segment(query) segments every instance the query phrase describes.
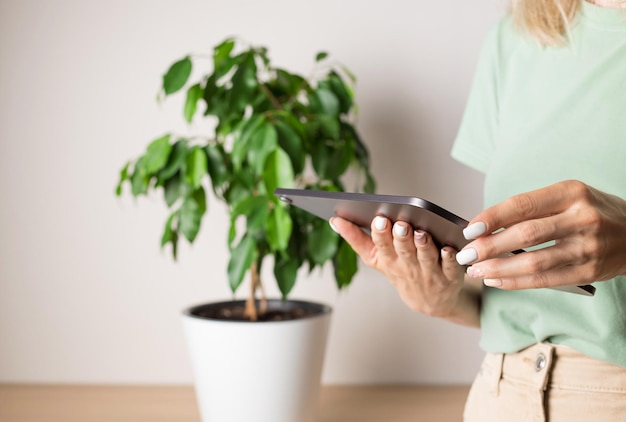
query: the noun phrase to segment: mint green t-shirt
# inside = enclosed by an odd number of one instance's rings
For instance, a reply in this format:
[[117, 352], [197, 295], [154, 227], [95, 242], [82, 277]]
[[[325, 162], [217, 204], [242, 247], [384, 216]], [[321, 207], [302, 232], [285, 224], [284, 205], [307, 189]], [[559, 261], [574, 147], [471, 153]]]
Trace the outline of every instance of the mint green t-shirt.
[[[577, 179], [598, 189], [626, 199], [626, 10], [605, 9], [583, 2], [582, 10], [571, 28], [570, 45], [558, 48], [545, 48], [515, 28], [510, 16], [503, 18], [486, 39], [462, 123], [452, 151], [453, 157], [485, 174], [485, 206], [490, 206], [516, 194], [536, 189], [567, 179]], [[589, 356], [626, 367], [626, 277], [619, 277], [610, 281], [594, 283], [597, 295], [589, 297], [547, 289], [508, 291], [484, 287], [481, 316], [481, 347], [490, 352], [515, 352], [538, 342], [567, 345]]]

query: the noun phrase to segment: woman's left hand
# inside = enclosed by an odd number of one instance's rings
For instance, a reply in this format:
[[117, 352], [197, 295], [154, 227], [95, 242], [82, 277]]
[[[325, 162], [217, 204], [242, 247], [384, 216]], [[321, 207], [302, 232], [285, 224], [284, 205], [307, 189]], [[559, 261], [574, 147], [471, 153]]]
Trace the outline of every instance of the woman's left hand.
[[[579, 181], [565, 181], [537, 190], [514, 196], [482, 212], [472, 219], [464, 232], [467, 239], [476, 239], [457, 254], [457, 261], [462, 265], [472, 264], [467, 270], [468, 276], [485, 279], [485, 285], [507, 289], [519, 289], [571, 285], [579, 285], [601, 280], [607, 280], [619, 275], [626, 275], [626, 201], [618, 197], [601, 192]], [[511, 251], [534, 246], [554, 240], [554, 245], [542, 249], [510, 256], [503, 256]]]

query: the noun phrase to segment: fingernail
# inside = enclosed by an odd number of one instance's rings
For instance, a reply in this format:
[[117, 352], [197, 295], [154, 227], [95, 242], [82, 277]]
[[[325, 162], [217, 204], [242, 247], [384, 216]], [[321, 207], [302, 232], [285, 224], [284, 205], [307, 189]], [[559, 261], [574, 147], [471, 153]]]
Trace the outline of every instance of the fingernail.
[[406, 236], [408, 232], [408, 228], [406, 226], [396, 223], [393, 228], [394, 234], [395, 234], [400, 237], [402, 237]]
[[486, 224], [482, 222], [477, 222], [472, 224], [471, 224], [464, 229], [463, 232], [464, 237], [468, 240], [473, 240], [485, 233], [487, 229]]
[[335, 226], [332, 221], [333, 219], [332, 217], [329, 221], [329, 224], [331, 228], [334, 232], [339, 234], [339, 232]]
[[423, 245], [426, 243], [425, 232], [420, 230], [416, 230], [414, 233], [414, 240], [416, 245]]
[[475, 266], [471, 266], [467, 268], [467, 275], [473, 278], [484, 278], [484, 273], [482, 269]]
[[374, 220], [374, 225], [377, 230], [381, 231], [385, 229], [387, 225], [387, 220], [385, 217], [377, 216]]
[[485, 279], [484, 282], [485, 285], [491, 287], [501, 287], [502, 285], [503, 284], [501, 279]]
[[461, 265], [467, 265], [477, 260], [478, 258], [477, 252], [475, 249], [471, 248], [469, 249], [465, 249], [456, 254], [456, 259], [460, 266]]

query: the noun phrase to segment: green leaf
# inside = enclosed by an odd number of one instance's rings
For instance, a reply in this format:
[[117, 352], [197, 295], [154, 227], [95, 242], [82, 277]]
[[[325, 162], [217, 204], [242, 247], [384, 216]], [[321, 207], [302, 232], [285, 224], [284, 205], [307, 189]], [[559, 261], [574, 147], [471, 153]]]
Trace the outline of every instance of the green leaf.
[[364, 192], [372, 194], [376, 192], [376, 184], [375, 180], [368, 170], [365, 172], [366, 176], [366, 181], [363, 188]]
[[218, 80], [219, 80], [231, 72], [234, 67], [240, 64], [245, 60], [248, 55], [248, 50], [231, 57], [232, 51], [225, 58], [221, 61], [220, 61], [218, 66], [214, 68], [214, 74]]
[[187, 140], [178, 140], [173, 146], [166, 165], [158, 172], [157, 176], [160, 181], [164, 181], [174, 176], [182, 167], [184, 163], [187, 152]]
[[276, 201], [279, 201], [273, 194], [276, 187], [291, 188], [294, 184], [294, 172], [288, 154], [280, 148], [277, 148], [276, 150], [269, 154], [265, 162], [263, 177], [267, 193]]
[[311, 224], [317, 217], [307, 212], [296, 207], [291, 206], [287, 207], [293, 223], [293, 227], [286, 256], [297, 257], [301, 265], [307, 258], [306, 241], [306, 236], [311, 228]]
[[275, 109], [272, 102], [270, 98], [265, 90], [258, 90], [253, 95], [249, 104], [252, 110], [256, 113], [262, 113], [264, 114], [268, 112], [273, 112]]
[[211, 114], [215, 114], [214, 111], [216, 108], [216, 104], [219, 100], [218, 92], [220, 91], [216, 84], [216, 77], [214, 73], [207, 79], [202, 97], [205, 100], [207, 108], [206, 107], [205, 115]]
[[201, 186], [193, 192], [192, 196], [198, 208], [200, 213], [203, 214], [206, 212], [207, 208], [207, 204], [206, 195], [204, 190]]
[[327, 58], [328, 54], [327, 52], [318, 52], [316, 56], [315, 61], [318, 62], [326, 58]]
[[336, 95], [332, 91], [322, 88], [318, 88], [314, 94], [317, 98], [321, 107], [321, 112], [330, 116], [339, 116], [340, 105], [339, 101]]
[[303, 142], [300, 136], [287, 124], [279, 120], [274, 123], [278, 137], [278, 144], [290, 157], [295, 174], [299, 174], [303, 171], [305, 163], [305, 155], [303, 149]]
[[278, 143], [276, 130], [273, 125], [266, 121], [264, 121], [260, 127], [251, 134], [247, 152], [248, 161], [257, 175], [262, 173], [267, 156], [277, 148]]
[[354, 144], [351, 138], [345, 138], [343, 144], [339, 144], [327, 142], [319, 142], [313, 146], [311, 153], [312, 163], [313, 167], [320, 178], [324, 180], [330, 180], [335, 181], [346, 171], [354, 157]]
[[272, 251], [282, 251], [286, 249], [292, 232], [293, 224], [291, 217], [289, 213], [283, 205], [276, 205], [270, 212], [266, 225], [266, 239]]
[[131, 163], [127, 162], [125, 166], [121, 169], [120, 174], [119, 182], [118, 183], [115, 190], [117, 197], [121, 196], [122, 192], [122, 184], [127, 180], [129, 180], [129, 167]]
[[342, 130], [345, 134], [346, 137], [351, 137], [355, 145], [355, 154], [358, 161], [362, 168], [368, 169], [370, 164], [369, 157], [369, 152], [366, 146], [362, 141], [358, 133], [355, 128], [351, 125], [346, 123], [342, 123]]
[[247, 54], [244, 62], [240, 64], [231, 81], [232, 83], [232, 88], [230, 92], [230, 106], [231, 112], [242, 112], [250, 101], [252, 92], [258, 87], [258, 83], [256, 75], [257, 70], [253, 54]]
[[233, 173], [233, 175], [236, 179], [239, 182], [250, 191], [250, 194], [254, 194], [255, 191], [258, 191], [258, 186], [256, 186], [258, 182], [258, 177], [252, 172], [250, 168], [246, 166], [245, 168], [240, 169], [237, 173]]
[[339, 289], [341, 289], [348, 286], [351, 282], [358, 269], [357, 262], [357, 255], [347, 242], [342, 239], [340, 239], [337, 253], [333, 260], [334, 272], [337, 285]]
[[200, 187], [202, 179], [208, 170], [207, 155], [201, 148], [196, 146], [190, 150], [186, 158], [186, 182], [193, 187], [196, 188]]
[[162, 236], [161, 243], [162, 249], [168, 243], [172, 243], [172, 253], [175, 260], [177, 257], [177, 250], [178, 234], [176, 230], [173, 226], [174, 219], [178, 217], [178, 212], [173, 212], [170, 216], [166, 222], [164, 232]]
[[225, 138], [230, 136], [239, 126], [243, 120], [243, 116], [237, 115], [231, 115], [229, 116], [222, 116], [219, 120], [219, 122], [215, 128], [215, 132], [218, 138]]
[[275, 84], [272, 84], [273, 91], [277, 89], [280, 91], [279, 94], [283, 94], [292, 97], [296, 96], [302, 89], [308, 85], [305, 79], [298, 75], [289, 72], [283, 69], [275, 69], [276, 73], [276, 77]]
[[275, 257], [274, 273], [277, 283], [282, 295], [285, 300], [295, 284], [300, 263], [297, 259], [283, 257], [283, 254], [278, 253], [274, 255]]
[[270, 61], [268, 57], [267, 58], [267, 53], [268, 51], [266, 47], [256, 47], [252, 49], [255, 55], [257, 55], [263, 62], [265, 66], [269, 66]]
[[336, 147], [335, 151], [336, 151], [333, 157], [332, 164], [334, 171], [330, 173], [331, 180], [335, 180], [341, 176], [347, 170], [351, 163], [354, 159], [354, 152], [355, 148], [354, 144], [350, 138], [345, 138], [343, 144]]
[[248, 215], [247, 220], [247, 231], [256, 236], [262, 231], [266, 222], [268, 214], [269, 208], [268, 202], [267, 198], [264, 198], [264, 202], [257, 207]]
[[232, 251], [232, 246], [234, 241], [236, 237], [237, 231], [236, 222], [235, 220], [231, 220], [228, 237], [228, 246]]
[[307, 235], [307, 248], [309, 257], [312, 263], [316, 265], [323, 265], [326, 261], [334, 256], [337, 250], [338, 236], [332, 229], [326, 221], [317, 219], [314, 223], [313, 230]]
[[329, 81], [332, 91], [338, 99], [340, 104], [340, 113], [348, 113], [353, 103], [353, 94], [349, 87], [345, 85], [343, 81], [337, 73], [333, 72], [329, 75]]
[[148, 145], [147, 150], [140, 163], [138, 162], [136, 167], [138, 166], [140, 170], [144, 172], [144, 175], [152, 175], [165, 166], [168, 161], [169, 156], [173, 146], [169, 143], [171, 135], [167, 134], [153, 141]]
[[199, 188], [190, 196], [185, 199], [180, 209], [178, 228], [189, 242], [193, 243], [199, 231], [202, 217], [206, 210], [206, 197], [203, 188]]
[[262, 115], [253, 115], [248, 119], [241, 122], [238, 128], [235, 129], [234, 137], [234, 141], [231, 153], [232, 161], [235, 169], [239, 169], [243, 161], [246, 156], [252, 134], [256, 132], [259, 127], [265, 122], [265, 117]]
[[246, 197], [251, 196], [251, 190], [245, 186], [242, 182], [236, 180], [232, 181], [224, 193], [224, 197], [227, 203], [232, 204], [236, 203]]
[[315, 171], [318, 175], [320, 179], [331, 180], [332, 164], [334, 149], [325, 142], [317, 142], [313, 147], [311, 153], [312, 164]]
[[305, 139], [306, 133], [303, 123], [300, 121], [295, 113], [282, 110], [278, 110], [274, 112], [276, 116], [280, 117], [282, 119], [277, 121], [282, 121], [288, 125], [300, 138]]
[[189, 56], [188, 56], [171, 65], [171, 66], [163, 77], [163, 88], [166, 95], [169, 95], [178, 91], [185, 85], [191, 73], [192, 67], [192, 63]]
[[342, 66], [341, 68], [343, 72], [347, 75], [353, 84], [356, 83], [357, 79], [355, 75], [350, 70], [350, 69], [345, 66]]
[[229, 57], [235, 45], [235, 40], [231, 38], [225, 40], [214, 48], [213, 58], [214, 62], [214, 69], [219, 69], [225, 62]]
[[335, 117], [327, 115], [317, 115], [317, 120], [320, 124], [320, 128], [324, 136], [330, 139], [337, 140], [340, 135], [340, 124], [339, 120]]
[[233, 293], [237, 290], [243, 280], [245, 274], [251, 266], [253, 262], [257, 259], [256, 242], [254, 238], [248, 236], [244, 236], [239, 243], [231, 252], [231, 257], [228, 266], [228, 276], [231, 289]]
[[150, 177], [146, 175], [142, 168], [143, 162], [145, 157], [140, 157], [135, 164], [133, 173], [130, 177], [131, 185], [131, 192], [134, 197], [147, 193], [150, 181]]
[[191, 86], [187, 91], [186, 100], [184, 108], [184, 119], [190, 124], [196, 111], [198, 102], [203, 96], [204, 91], [199, 83]]
[[177, 200], [182, 197], [186, 196], [187, 186], [184, 182], [179, 172], [172, 177], [166, 180], [164, 184], [164, 198], [166, 203], [168, 207], [172, 207]]
[[222, 146], [208, 144], [205, 148], [205, 152], [207, 156], [208, 170], [214, 190], [218, 187], [222, 186], [228, 179], [229, 173], [225, 160], [225, 153]]
[[268, 214], [269, 209], [268, 206], [268, 198], [264, 196], [248, 196], [243, 198], [234, 205], [231, 211], [231, 221], [242, 215], [246, 216], [247, 222], [247, 231], [250, 233], [255, 233], [264, 227]]

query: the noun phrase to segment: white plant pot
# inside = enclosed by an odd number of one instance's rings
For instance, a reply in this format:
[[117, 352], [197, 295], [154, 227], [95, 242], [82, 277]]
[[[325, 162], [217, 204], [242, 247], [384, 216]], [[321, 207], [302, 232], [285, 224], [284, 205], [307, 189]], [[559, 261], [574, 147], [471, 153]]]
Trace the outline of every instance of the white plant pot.
[[183, 322], [195, 378], [196, 395], [203, 422], [303, 422], [314, 421], [331, 312], [331, 307], [309, 302], [269, 300], [269, 309], [301, 307], [317, 311], [314, 316], [286, 321], [252, 322], [230, 321], [197, 317], [197, 313], [212, 307], [224, 306], [227, 302], [202, 305], [190, 308], [184, 312]]

